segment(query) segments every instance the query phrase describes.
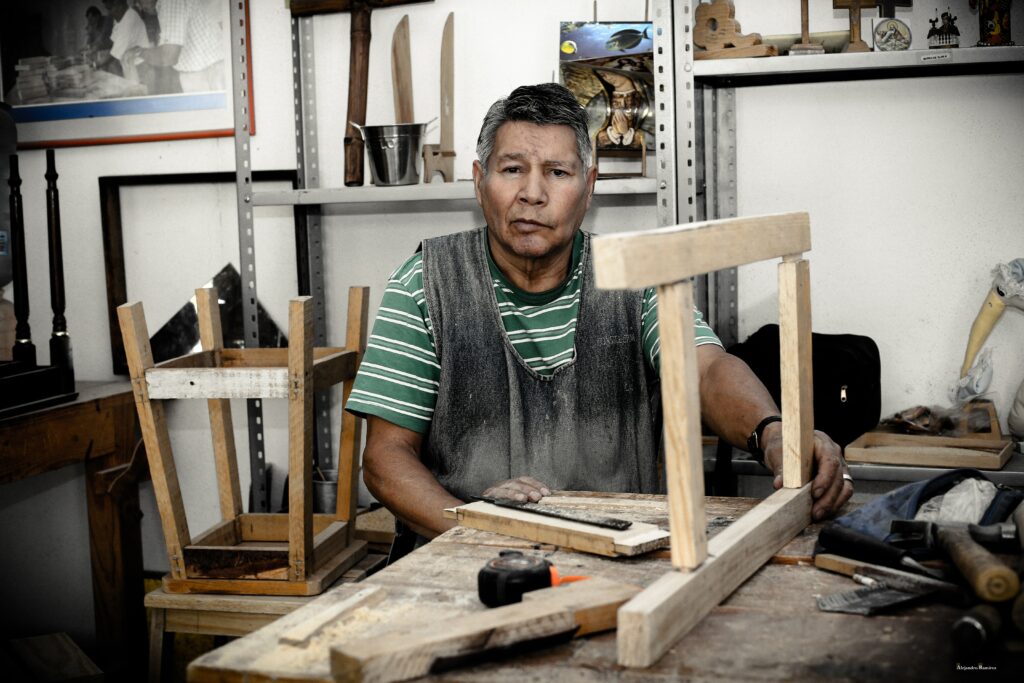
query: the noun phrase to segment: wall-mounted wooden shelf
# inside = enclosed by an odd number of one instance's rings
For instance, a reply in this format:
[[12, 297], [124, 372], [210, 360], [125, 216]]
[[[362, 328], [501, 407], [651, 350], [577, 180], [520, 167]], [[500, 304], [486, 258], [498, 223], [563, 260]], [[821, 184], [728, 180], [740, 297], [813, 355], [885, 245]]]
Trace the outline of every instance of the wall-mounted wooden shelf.
[[876, 79], [996, 73], [1024, 73], [1024, 46], [979, 47], [889, 52], [850, 53], [759, 58], [699, 60], [694, 62], [694, 78], [701, 83], [717, 86], [738, 86]]

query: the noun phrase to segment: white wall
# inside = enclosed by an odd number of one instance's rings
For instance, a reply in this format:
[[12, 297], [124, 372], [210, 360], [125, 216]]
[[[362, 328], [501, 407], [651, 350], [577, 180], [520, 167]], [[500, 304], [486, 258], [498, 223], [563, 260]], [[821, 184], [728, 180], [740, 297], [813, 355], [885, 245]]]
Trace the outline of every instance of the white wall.
[[[991, 265], [1024, 254], [1020, 190], [1023, 144], [1024, 76], [1014, 75], [741, 89], [738, 96], [740, 213], [804, 209], [811, 211], [814, 249], [811, 253], [815, 330], [870, 333], [883, 350], [884, 411], [944, 400], [944, 387], [959, 366], [968, 326], [986, 291]], [[393, 122], [389, 52], [391, 34], [402, 14], [410, 14], [416, 118], [426, 121], [437, 114], [440, 36], [447, 12], [455, 10], [457, 173], [468, 178], [479, 121], [488, 105], [518, 84], [549, 81], [557, 68], [558, 21], [593, 18], [591, 0], [439, 0], [373, 12], [367, 123]], [[25, 634], [65, 629], [82, 642], [90, 641], [93, 620], [81, 468], [71, 468], [0, 488], [0, 547], [5, 548], [0, 596]], [[78, 379], [111, 380], [97, 178], [101, 176], [233, 170], [234, 153], [230, 138], [66, 149], [57, 151], [62, 206], [68, 319]], [[230, 188], [135, 188], [123, 193], [129, 297], [143, 300], [153, 330], [228, 259], [238, 264], [234, 198]], [[329, 344], [342, 342], [347, 286], [368, 283], [375, 308], [388, 275], [424, 238], [480, 225], [480, 211], [466, 204], [442, 207], [406, 206], [400, 210], [327, 208], [324, 231]], [[286, 169], [295, 166], [289, 16], [281, 0], [250, 0], [257, 135], [253, 139], [253, 169]], [[317, 102], [322, 185], [340, 186], [348, 70], [349, 16], [337, 14], [316, 19]], [[169, 414], [190, 529], [196, 534], [218, 519], [206, 417], [199, 402], [181, 402]], [[284, 324], [287, 300], [296, 293], [290, 211], [277, 208], [257, 209], [256, 252], [260, 300], [277, 322]], [[50, 320], [46, 267], [43, 153], [22, 153], [33, 327], [41, 362], [46, 362]], [[772, 317], [774, 273], [751, 266], [740, 274], [741, 337]], [[799, 3], [736, 0], [737, 17], [746, 32], [791, 33], [799, 29]], [[1009, 314], [993, 335], [1000, 408], [1024, 375], [1021, 358], [1009, 346], [1022, 333], [1022, 316]], [[599, 231], [653, 227], [655, 215], [649, 199], [600, 202], [586, 226]], [[151, 488], [144, 487], [145, 565], [156, 571], [167, 567]], [[267, 401], [268, 458], [283, 472], [285, 436], [284, 408]], [[644, 0], [599, 0], [598, 20], [643, 19]], [[812, 4], [811, 31], [845, 27], [845, 14]], [[234, 408], [244, 488], [248, 483], [244, 405]], [[953, 3], [966, 45], [975, 24], [964, 1]], [[916, 37], [926, 34], [928, 12], [919, 8], [910, 22]], [[1013, 21], [1024, 38], [1024, 19], [1016, 2]], [[437, 142], [435, 126], [426, 141]]]

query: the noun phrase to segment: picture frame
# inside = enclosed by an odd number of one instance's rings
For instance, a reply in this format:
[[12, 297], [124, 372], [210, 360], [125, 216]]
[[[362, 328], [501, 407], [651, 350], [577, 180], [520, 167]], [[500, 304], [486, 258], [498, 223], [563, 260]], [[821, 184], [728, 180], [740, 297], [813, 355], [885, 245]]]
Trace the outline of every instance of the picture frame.
[[[164, 22], [156, 12], [157, 0], [35, 0], [30, 3], [0, 3], [0, 99], [9, 105], [18, 129], [18, 146], [21, 150], [233, 136], [234, 131], [229, 3], [207, 0], [188, 6], [187, 20], [178, 21], [170, 13], [170, 5], [163, 3]], [[250, 132], [255, 134], [251, 60], [251, 41], [246, 20], [247, 76]], [[161, 52], [147, 49], [160, 44], [160, 38], [183, 42], [172, 66], [151, 63], [172, 58]], [[241, 0], [247, 18], [250, 0]], [[167, 4], [182, 0], [161, 0]]]
[[[101, 226], [106, 282], [107, 308], [113, 374], [128, 375], [128, 368], [117, 313], [117, 306], [128, 302], [128, 283], [126, 271], [125, 237], [127, 228], [124, 224], [121, 202], [121, 190], [127, 187], [180, 185], [233, 184], [237, 178], [233, 172], [206, 172], [124, 176], [105, 176], [98, 179], [101, 210]], [[300, 294], [309, 293], [311, 287], [309, 253], [305, 230], [305, 207], [294, 206], [293, 213], [296, 253], [296, 271]], [[294, 190], [298, 185], [298, 173], [293, 170], [270, 170], [253, 172], [253, 183], [276, 182], [288, 182]], [[201, 281], [194, 286], [202, 286]]]

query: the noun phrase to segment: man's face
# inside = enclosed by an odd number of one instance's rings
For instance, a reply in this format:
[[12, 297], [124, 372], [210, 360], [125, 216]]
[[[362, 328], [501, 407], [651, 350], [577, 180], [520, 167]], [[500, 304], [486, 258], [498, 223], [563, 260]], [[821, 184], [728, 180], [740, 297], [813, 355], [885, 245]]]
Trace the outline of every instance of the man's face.
[[498, 263], [525, 259], [543, 263], [570, 254], [574, 236], [590, 204], [596, 172], [593, 166], [585, 173], [577, 153], [574, 132], [566, 125], [542, 125], [524, 122], [507, 122], [499, 128], [485, 176], [478, 160], [473, 169], [476, 194], [488, 226], [492, 254]]

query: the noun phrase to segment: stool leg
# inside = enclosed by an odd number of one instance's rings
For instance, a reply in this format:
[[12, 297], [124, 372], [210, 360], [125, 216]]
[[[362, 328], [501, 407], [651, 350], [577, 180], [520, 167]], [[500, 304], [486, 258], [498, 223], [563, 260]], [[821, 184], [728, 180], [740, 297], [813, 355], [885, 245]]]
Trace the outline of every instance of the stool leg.
[[151, 608], [149, 640], [149, 656], [148, 679], [149, 683], [161, 683], [161, 681], [168, 680], [167, 671], [174, 656], [174, 634], [166, 631], [166, 610], [162, 608]]

